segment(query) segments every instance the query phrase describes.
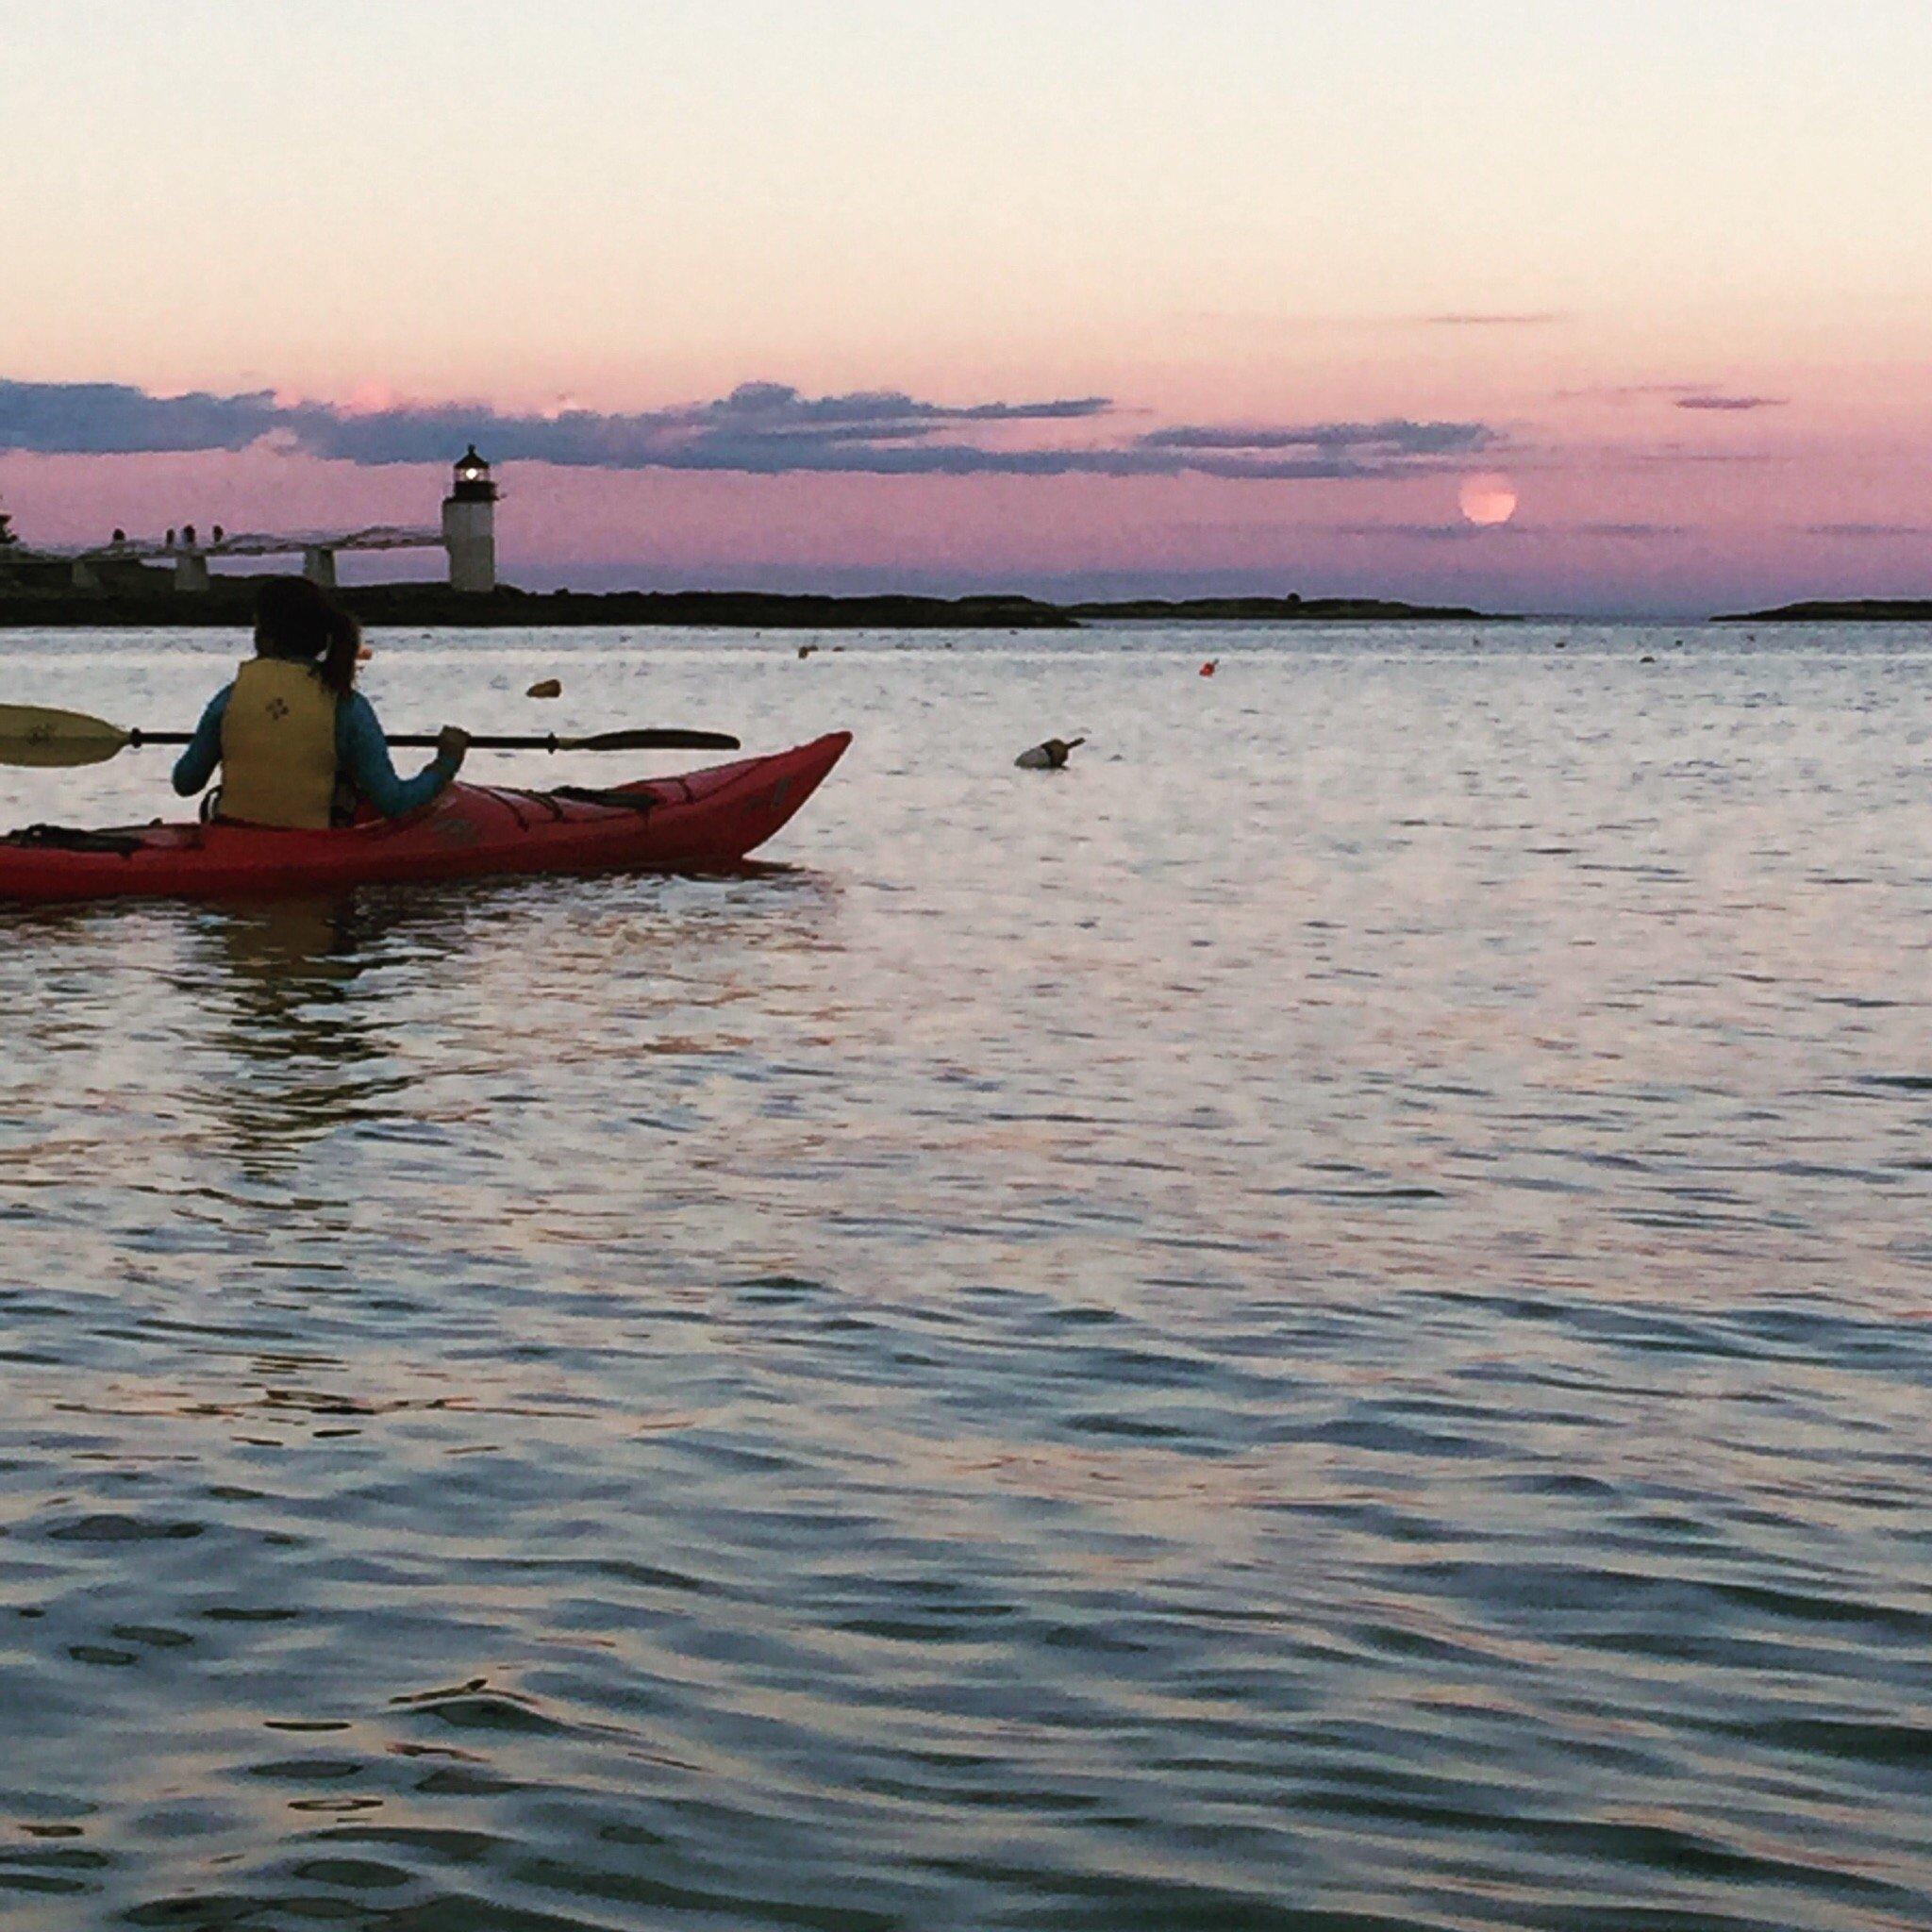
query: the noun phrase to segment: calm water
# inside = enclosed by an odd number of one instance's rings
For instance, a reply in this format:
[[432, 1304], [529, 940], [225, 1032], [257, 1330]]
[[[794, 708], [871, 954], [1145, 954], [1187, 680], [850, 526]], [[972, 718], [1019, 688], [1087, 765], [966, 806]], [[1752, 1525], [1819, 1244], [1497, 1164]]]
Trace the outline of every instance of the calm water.
[[[793, 637], [380, 637], [368, 685], [393, 727], [708, 724], [769, 747], [849, 724], [856, 749], [757, 873], [726, 879], [534, 883], [283, 908], [0, 913], [0, 1926], [561, 1932], [561, 1928], [1916, 1928], [1932, 1922], [1932, 639], [1922, 633], [1534, 630], [848, 640], [801, 663]], [[11, 636], [8, 694], [165, 727], [189, 722], [234, 653], [221, 639]], [[162, 757], [67, 774], [0, 773], [0, 821], [95, 822], [167, 809]], [[1091, 735], [1059, 776], [1010, 768], [1037, 738]], [[608, 764], [478, 759], [492, 776], [610, 778]], [[556, 670], [560, 705], [520, 696]]]

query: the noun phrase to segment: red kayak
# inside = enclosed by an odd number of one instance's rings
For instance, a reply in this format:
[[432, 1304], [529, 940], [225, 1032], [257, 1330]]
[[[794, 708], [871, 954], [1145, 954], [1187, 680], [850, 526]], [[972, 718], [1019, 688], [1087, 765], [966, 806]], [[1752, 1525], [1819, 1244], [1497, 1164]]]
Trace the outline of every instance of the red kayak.
[[777, 832], [814, 791], [851, 742], [842, 731], [778, 754], [605, 790], [568, 788], [546, 791], [456, 784], [418, 813], [326, 831], [275, 830], [223, 823], [171, 824], [83, 833], [41, 826], [0, 839], [0, 904], [71, 902], [130, 896], [196, 898], [266, 895], [364, 884], [444, 880], [492, 875], [709, 869], [737, 862]]

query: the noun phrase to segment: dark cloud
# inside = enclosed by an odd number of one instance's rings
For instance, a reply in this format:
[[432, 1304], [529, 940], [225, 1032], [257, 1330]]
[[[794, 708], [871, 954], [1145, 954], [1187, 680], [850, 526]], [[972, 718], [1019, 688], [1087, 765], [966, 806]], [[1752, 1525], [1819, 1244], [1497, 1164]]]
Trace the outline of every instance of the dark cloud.
[[1479, 525], [1466, 521], [1437, 523], [1373, 523], [1334, 525], [1320, 526], [1324, 534], [1357, 538], [1416, 541], [1473, 541], [1519, 537], [1526, 533], [1524, 525], [1510, 522], [1495, 525]]
[[164, 451], [240, 450], [277, 427], [280, 413], [270, 391], [221, 396], [200, 393], [160, 398], [130, 386], [103, 383], [23, 383], [0, 379], [0, 448], [50, 453], [107, 454]]
[[1515, 519], [1501, 525], [1477, 525], [1465, 521], [1426, 524], [1343, 524], [1324, 526], [1331, 535], [1435, 541], [1475, 540], [1486, 541], [1502, 537], [1545, 539], [1581, 538], [1603, 540], [1669, 539], [1690, 534], [1689, 525], [1654, 523], [1592, 523], [1570, 525], [1538, 524]]
[[1140, 438], [1138, 447], [1150, 450], [1241, 452], [1268, 452], [1300, 448], [1332, 454], [1349, 453], [1370, 460], [1473, 453], [1488, 448], [1496, 439], [1484, 425], [1471, 423], [1418, 422], [1397, 419], [1375, 423], [1295, 425], [1184, 425], [1155, 431]]
[[976, 443], [933, 440], [957, 425], [1086, 421], [1108, 415], [1112, 406], [1102, 396], [953, 407], [924, 402], [897, 391], [867, 391], [811, 398], [785, 385], [751, 382], [714, 401], [657, 411], [620, 413], [570, 409], [549, 416], [516, 415], [456, 404], [348, 414], [313, 405], [288, 411], [285, 424], [300, 446], [313, 454], [365, 464], [446, 460], [450, 448], [472, 440], [486, 442], [493, 458], [608, 469], [675, 468], [777, 473], [797, 470], [944, 471], [952, 458], [979, 452]]
[[1680, 396], [1674, 406], [1683, 410], [1724, 412], [1745, 412], [1788, 406], [1789, 398], [1709, 393], [1697, 393]]
[[1636, 522], [1603, 522], [1549, 527], [1548, 534], [1610, 540], [1647, 540], [1674, 538], [1690, 534], [1690, 526], [1677, 524]]
[[1556, 392], [1557, 401], [1584, 400], [1620, 402], [1664, 399], [1679, 409], [1716, 412], [1740, 412], [1788, 406], [1789, 398], [1724, 392], [1708, 383], [1672, 382], [1569, 389]]
[[1109, 398], [1095, 396], [1013, 405], [997, 403], [955, 407], [919, 401], [901, 391], [870, 391], [809, 399], [789, 385], [765, 382], [743, 383], [723, 399], [664, 413], [662, 420], [706, 421], [722, 420], [766, 424], [856, 425], [892, 423], [991, 422], [1083, 419], [1107, 414], [1114, 408]]
[[542, 417], [455, 404], [346, 411], [325, 404], [278, 404], [271, 392], [158, 397], [126, 385], [0, 382], [0, 448], [50, 453], [148, 453], [239, 449], [269, 438], [311, 456], [363, 465], [443, 462], [473, 440], [493, 459], [612, 470], [670, 469], [766, 474], [837, 473], [891, 475], [1174, 475], [1187, 472], [1243, 480], [1367, 476], [1430, 467], [1435, 460], [1486, 449], [1497, 439], [1483, 424], [1414, 422], [1177, 427], [1103, 444], [1010, 443], [983, 434], [1002, 426], [1099, 423], [1119, 414], [1110, 399], [1095, 396], [950, 406], [882, 390], [810, 398], [786, 384], [747, 383], [722, 398], [662, 410], [626, 413], [569, 409]]
[[1801, 527], [1801, 534], [1817, 537], [1846, 539], [1932, 539], [1932, 526], [1881, 523], [1817, 523]]

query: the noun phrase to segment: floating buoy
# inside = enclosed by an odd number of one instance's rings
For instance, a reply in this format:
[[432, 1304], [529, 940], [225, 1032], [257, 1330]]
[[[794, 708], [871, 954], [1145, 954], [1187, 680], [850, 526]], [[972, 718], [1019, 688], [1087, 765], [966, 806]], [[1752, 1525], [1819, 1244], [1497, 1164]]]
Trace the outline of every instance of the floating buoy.
[[526, 691], [526, 696], [533, 699], [554, 699], [560, 696], [562, 688], [559, 679], [552, 677], [533, 683]]
[[1086, 741], [1083, 737], [1069, 741], [1052, 738], [1022, 753], [1014, 761], [1018, 768], [1032, 770], [1058, 770], [1066, 766], [1071, 750]]
[[357, 656], [358, 663], [365, 663], [372, 660], [374, 656], [373, 650], [367, 643], [359, 645]]
[[1201, 665], [1199, 675], [1204, 677], [1210, 677], [1215, 675], [1218, 665], [1218, 660], [1212, 659], [1206, 661]]

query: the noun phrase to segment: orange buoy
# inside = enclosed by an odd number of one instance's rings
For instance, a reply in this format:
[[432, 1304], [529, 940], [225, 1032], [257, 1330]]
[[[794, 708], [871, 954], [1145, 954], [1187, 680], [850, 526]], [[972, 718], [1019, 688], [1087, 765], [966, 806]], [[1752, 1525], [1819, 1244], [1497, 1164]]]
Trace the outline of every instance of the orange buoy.
[[1199, 675], [1204, 677], [1208, 677], [1215, 675], [1219, 661], [1211, 659], [1206, 661], [1201, 665]]

